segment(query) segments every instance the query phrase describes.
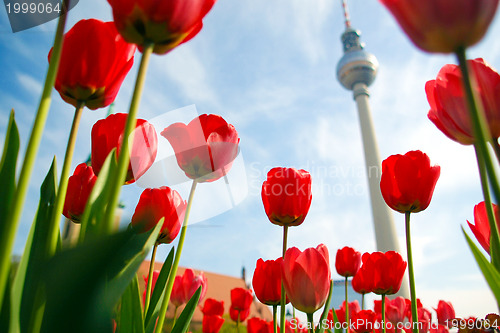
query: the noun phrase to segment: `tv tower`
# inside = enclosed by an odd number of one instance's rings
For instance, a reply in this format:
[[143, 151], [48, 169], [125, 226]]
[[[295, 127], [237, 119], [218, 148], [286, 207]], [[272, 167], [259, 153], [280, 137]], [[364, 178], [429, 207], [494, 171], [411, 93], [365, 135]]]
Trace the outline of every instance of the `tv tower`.
[[[341, 37], [344, 53], [337, 66], [337, 78], [346, 89], [353, 91], [353, 97], [356, 103], [358, 112], [364, 150], [366, 170], [369, 186], [370, 195], [377, 250], [383, 252], [392, 250], [399, 251], [399, 247], [393, 219], [392, 212], [383, 199], [380, 189], [381, 167], [381, 162], [370, 110], [368, 87], [374, 82], [378, 67], [378, 62], [374, 55], [364, 50], [364, 45], [360, 40], [360, 32], [351, 27], [350, 19], [346, 0], [342, 0], [345, 23], [345, 30]], [[409, 299], [408, 283], [404, 280], [398, 294]]]

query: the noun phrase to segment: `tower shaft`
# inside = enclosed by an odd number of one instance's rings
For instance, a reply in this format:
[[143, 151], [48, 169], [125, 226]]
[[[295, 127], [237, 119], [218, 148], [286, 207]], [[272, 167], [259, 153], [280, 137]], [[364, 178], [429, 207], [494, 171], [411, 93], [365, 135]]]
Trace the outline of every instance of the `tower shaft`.
[[[366, 173], [368, 181], [370, 196], [376, 243], [377, 250], [382, 252], [393, 251], [399, 252], [399, 245], [397, 239], [397, 235], [394, 224], [392, 212], [385, 202], [381, 194], [380, 186], [381, 172], [381, 160], [371, 115], [371, 111], [369, 101], [369, 91], [366, 83], [356, 83], [353, 87], [353, 97], [356, 103], [357, 107], [364, 150]], [[409, 293], [407, 275], [406, 273], [399, 291], [395, 296], [401, 296], [405, 298], [409, 298]]]
[[[357, 106], [364, 150], [366, 172], [368, 181], [372, 214], [377, 250], [382, 252], [393, 251], [399, 251], [399, 247], [392, 212], [383, 199], [380, 188], [381, 170], [381, 160], [370, 110], [368, 86], [374, 82], [378, 67], [378, 62], [375, 56], [364, 50], [364, 45], [360, 39], [360, 32], [352, 28], [348, 11], [346, 0], [342, 0], [346, 30], [341, 37], [344, 53], [337, 66], [337, 78], [346, 89], [353, 91], [353, 96]], [[409, 299], [408, 282], [406, 275], [399, 291], [395, 296], [402, 296]]]
[[365, 83], [356, 83], [353, 88], [353, 96], [356, 101], [363, 144], [364, 150], [366, 173], [368, 181], [371, 201], [371, 206], [374, 224], [377, 250], [384, 252], [392, 250], [399, 250], [396, 231], [395, 229], [391, 210], [385, 203], [381, 194], [380, 188], [381, 168], [381, 161], [374, 129], [369, 101], [369, 90]]

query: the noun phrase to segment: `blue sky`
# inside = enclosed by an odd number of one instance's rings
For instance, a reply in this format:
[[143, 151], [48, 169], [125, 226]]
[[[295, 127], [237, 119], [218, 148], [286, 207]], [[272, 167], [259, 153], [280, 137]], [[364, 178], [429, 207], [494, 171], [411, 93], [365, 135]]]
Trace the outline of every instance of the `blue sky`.
[[[243, 265], [251, 277], [257, 258], [274, 259], [281, 255], [282, 229], [268, 222], [260, 198], [260, 189], [268, 170], [275, 166], [304, 168], [312, 173], [314, 193], [310, 212], [303, 225], [290, 229], [289, 244], [303, 249], [323, 243], [329, 247], [332, 265], [337, 249], [347, 245], [362, 252], [375, 251], [375, 246], [358, 118], [352, 96], [336, 80], [336, 65], [342, 54], [340, 36], [344, 28], [340, 1], [268, 0], [241, 1], [219, 0], [204, 21], [204, 28], [196, 38], [166, 55], [152, 57], [139, 113], [141, 119], [157, 119], [170, 111], [194, 105], [198, 113], [217, 113], [235, 126], [241, 138], [241, 163], [237, 169], [245, 172], [234, 187], [247, 186], [248, 193], [235, 208], [189, 227], [180, 265], [239, 277]], [[482, 200], [473, 149], [450, 141], [427, 119], [428, 106], [424, 89], [425, 82], [434, 78], [443, 65], [456, 62], [452, 56], [426, 54], [414, 48], [379, 1], [351, 0], [349, 4], [353, 26], [361, 31], [367, 50], [377, 56], [380, 66], [376, 82], [370, 87], [372, 112], [382, 158], [416, 149], [426, 152], [433, 163], [441, 165], [441, 177], [437, 184], [433, 200], [427, 210], [411, 217], [417, 292], [426, 307], [436, 307], [439, 299], [453, 301], [458, 315], [483, 315], [496, 310], [493, 299], [461, 234], [460, 226], [473, 219], [473, 206]], [[37, 106], [47, 66], [47, 54], [51, 46], [55, 28], [54, 21], [13, 35], [5, 11], [0, 10], [0, 128], [0, 136], [4, 138], [9, 109], [15, 108], [23, 149], [26, 144]], [[73, 113], [72, 107], [64, 103], [54, 90], [53, 100], [15, 245], [15, 252], [20, 254], [38, 203], [38, 188], [55, 154], [61, 165]], [[496, 68], [500, 68], [500, 44], [495, 38], [500, 32], [500, 23], [497, 17], [484, 40], [469, 50], [469, 58], [482, 57]], [[90, 131], [94, 122], [104, 117], [107, 110], [84, 110], [72, 170], [90, 153]], [[83, 17], [111, 20], [111, 11], [106, 1], [83, 0], [69, 13], [68, 28]], [[127, 112], [140, 54], [136, 53], [136, 62], [125, 81], [115, 103], [115, 112]], [[126, 205], [122, 222], [124, 226], [132, 214], [142, 189], [135, 184], [122, 189], [122, 200]], [[393, 213], [402, 250], [404, 242], [403, 214]], [[206, 196], [200, 193], [195, 204], [203, 212]], [[163, 258], [170, 248], [164, 245], [159, 249], [159, 258]]]

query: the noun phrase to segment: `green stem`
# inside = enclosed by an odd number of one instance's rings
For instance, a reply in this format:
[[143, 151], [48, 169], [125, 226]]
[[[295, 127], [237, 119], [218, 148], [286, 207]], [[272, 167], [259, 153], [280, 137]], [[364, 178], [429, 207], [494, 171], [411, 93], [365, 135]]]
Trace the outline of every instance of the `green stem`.
[[188, 222], [197, 182], [198, 181], [194, 180], [193, 181], [188, 200], [184, 219], [179, 238], [178, 247], [177, 251], [175, 254], [173, 265], [170, 272], [166, 287], [165, 294], [160, 310], [159, 314], [158, 321], [156, 328], [154, 332], [158, 333], [162, 332], [163, 327], [168, 304], [170, 300], [171, 294], [181, 255], [187, 228]]
[[[51, 103], [51, 94], [55, 81], [61, 55], [66, 18], [66, 14], [62, 14], [59, 18], [54, 40], [51, 58], [48, 68], [42, 93], [32, 130], [27, 146], [25, 156], [12, 202], [11, 208], [8, 213], [7, 218], [3, 217], [1, 222], [7, 225], [6, 231], [0, 235], [0, 299], [3, 299], [7, 281], [10, 270], [11, 256], [17, 230], [22, 212], [25, 199], [29, 185], [31, 176]], [[62, 9], [69, 8], [70, 0], [63, 0]], [[0, 312], [2, 307], [0, 303]]]
[[274, 328], [273, 332], [276, 333], [278, 332], [277, 327], [277, 305], [273, 305], [273, 328]]
[[490, 227], [490, 251], [491, 261], [498, 271], [500, 271], [500, 258], [499, 254], [500, 246], [500, 241], [498, 227], [493, 209], [490, 191], [489, 190], [489, 184], [485, 166], [484, 161], [479, 155], [480, 153], [475, 144], [476, 154], [481, 183], [489, 225]]
[[345, 277], [345, 321], [346, 321], [348, 328], [349, 326], [349, 311], [348, 294], [348, 277]]
[[[286, 292], [285, 290], [283, 281], [282, 280], [281, 287], [281, 303], [280, 316], [281, 314], [280, 321], [280, 326], [281, 330], [284, 330], [285, 325], [286, 305]], [[284, 259], [287, 248], [288, 229], [287, 225], [283, 226], [283, 239], [282, 258]]]
[[309, 333], [314, 333], [314, 322], [313, 313], [307, 313], [307, 319], [309, 323]]
[[48, 256], [52, 256], [56, 252], [60, 230], [59, 226], [62, 212], [65, 201], [71, 164], [73, 157], [76, 140], [80, 121], [85, 102], [79, 102], [76, 108], [70, 133], [65, 154], [65, 158], [63, 163], [62, 172], [60, 178], [59, 187], [57, 193], [56, 200], [48, 228]]
[[464, 87], [475, 140], [479, 157], [484, 160], [485, 166], [496, 201], [500, 203], [500, 189], [495, 170], [495, 166], [493, 162], [488, 149], [487, 142], [492, 140], [482, 107], [477, 103], [477, 99], [474, 94], [473, 86], [469, 72], [466, 57], [466, 48], [461, 47], [455, 52], [462, 72]]
[[364, 310], [364, 303], [365, 293], [362, 293], [361, 296], [361, 310]]
[[125, 126], [121, 144], [120, 153], [118, 157], [118, 163], [117, 170], [114, 181], [114, 188], [111, 193], [111, 197], [108, 204], [104, 221], [105, 224], [104, 229], [105, 233], [111, 233], [113, 229], [115, 214], [115, 210], [118, 205], [121, 188], [125, 181], [129, 165], [130, 156], [129, 155], [129, 145], [133, 140], [133, 132], [136, 126], [136, 120], [146, 77], [147, 68], [149, 63], [149, 60], [153, 50], [154, 44], [150, 43], [147, 43], [142, 46], [144, 47], [133, 94], [126, 123]]
[[[292, 314], [294, 319], [296, 318], [295, 307], [292, 306]], [[299, 325], [295, 325], [295, 329], [294, 332], [297, 333], [298, 333], [298, 328], [297, 326]]]
[[493, 139], [491, 143], [495, 152], [495, 154], [499, 163], [500, 163], [500, 146], [498, 142], [498, 139], [494, 138]]
[[409, 278], [410, 288], [411, 301], [412, 317], [412, 329], [413, 333], [419, 333], [418, 324], [414, 326], [414, 323], [418, 323], [417, 302], [415, 287], [414, 275], [412, 253], [411, 245], [410, 226], [410, 213], [409, 211], [405, 213], [406, 240], [407, 249], [408, 265]]
[[150, 263], [148, 279], [146, 291], [146, 295], [144, 307], [144, 317], [145, 319], [147, 313], [150, 301], [152, 285], [152, 281], [153, 277], [155, 262], [156, 254], [159, 243], [155, 242], [153, 249]]
[[239, 329], [240, 317], [240, 313], [242, 312], [238, 311], [238, 317], [236, 323], [236, 332], [239, 333]]
[[173, 318], [172, 323], [172, 330], [174, 326], [175, 327], [176, 320], [177, 316], [178, 306], [176, 306], [174, 310]]
[[382, 314], [382, 323], [383, 333], [386, 333], [386, 324], [385, 319], [386, 315], [385, 306], [385, 301], [386, 295], [384, 294], [382, 294], [381, 308]]

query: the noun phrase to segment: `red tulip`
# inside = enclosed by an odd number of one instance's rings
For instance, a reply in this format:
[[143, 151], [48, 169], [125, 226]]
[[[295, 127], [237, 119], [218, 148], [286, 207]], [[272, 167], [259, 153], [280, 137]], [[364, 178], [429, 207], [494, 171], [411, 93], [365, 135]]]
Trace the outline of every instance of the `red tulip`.
[[262, 259], [258, 259], [254, 273], [252, 283], [257, 299], [262, 303], [268, 305], [279, 305], [281, 302], [281, 268], [283, 260], [281, 257], [275, 260], [271, 260], [263, 261]]
[[139, 233], [148, 231], [155, 227], [161, 218], [165, 218], [157, 240], [158, 243], [170, 243], [175, 239], [179, 232], [181, 227], [187, 205], [178, 192], [164, 185], [163, 187], [151, 189], [149, 188], [144, 190], [141, 195], [133, 216], [131, 222], [132, 227]]
[[[406, 299], [400, 296], [393, 299], [385, 297], [385, 309], [386, 319], [388, 327], [395, 328], [398, 326], [398, 323], [405, 323], [411, 314], [411, 300]], [[380, 319], [382, 312], [381, 300], [374, 300], [374, 312], [378, 314]]]
[[201, 310], [204, 315], [211, 315], [222, 316], [224, 313], [224, 302], [222, 301], [218, 301], [212, 298], [207, 298], [205, 301], [203, 308]]
[[282, 278], [286, 294], [295, 308], [306, 313], [313, 313], [324, 305], [327, 298], [330, 286], [331, 275], [330, 270], [328, 249], [324, 244], [320, 244], [317, 248], [309, 248], [302, 252], [295, 247], [289, 248], [285, 254], [282, 269]]
[[363, 266], [361, 266], [361, 267], [353, 278], [351, 282], [352, 287], [355, 292], [362, 294], [366, 294], [372, 292], [373, 286], [372, 287], [372, 282], [373, 282], [369, 272], [368, 273], [364, 271]]
[[249, 309], [252, 303], [253, 299], [253, 294], [252, 290], [250, 290], [243, 288], [238, 288], [240, 287], [236, 288], [231, 289], [231, 307], [232, 307], [237, 310], [244, 310]]
[[385, 301], [386, 315], [386, 319], [391, 322], [396, 326], [399, 322], [404, 322], [406, 313], [406, 300], [400, 296], [393, 299], [386, 298]]
[[303, 222], [310, 208], [312, 198], [311, 183], [311, 176], [307, 171], [288, 168], [277, 167], [270, 170], [267, 175], [267, 180], [263, 182], [261, 195], [265, 211], [270, 221], [275, 224], [282, 226], [298, 226]]
[[384, 253], [382, 252], [365, 253], [362, 257], [363, 263], [362, 269], [372, 278], [372, 282], [373, 292], [377, 294], [382, 294], [389, 295], [397, 293], [399, 291], [407, 264], [403, 259], [400, 254], [394, 251], [389, 251]]
[[[121, 38], [112, 22], [104, 22], [93, 19], [79, 21], [65, 34], [58, 72], [55, 83], [55, 88], [59, 93], [64, 101], [76, 107], [81, 103], [93, 110], [108, 106], [114, 101], [123, 81], [133, 64], [135, 49], [135, 45], [127, 43]], [[48, 57], [50, 62], [52, 49]]]
[[209, 182], [216, 181], [229, 172], [233, 162], [238, 153], [238, 149], [239, 139], [238, 134], [233, 125], [229, 124], [221, 117], [217, 115], [208, 115], [204, 114], [192, 120], [188, 125], [181, 123], [175, 123], [162, 130], [161, 135], [167, 139], [174, 149], [178, 165], [190, 179], [200, 182]]
[[[431, 80], [427, 82], [425, 87], [427, 98], [431, 108], [428, 114], [428, 118], [447, 136], [451, 139], [462, 144], [467, 145], [474, 144], [475, 140], [465, 94], [463, 89], [462, 74], [460, 68], [455, 65], [450, 64], [442, 67], [437, 76], [436, 80]], [[500, 75], [482, 59], [467, 60], [471, 75], [474, 75], [477, 85], [475, 89], [482, 102], [490, 132], [493, 138], [497, 139], [500, 135], [500, 94], [498, 93], [500, 89]]]
[[165, 54], [180, 44], [186, 42], [194, 37], [201, 29], [203, 25], [202, 20], [212, 7], [216, 0], [169, 0], [165, 1], [151, 0], [107, 0], [112, 8], [115, 23], [118, 30], [128, 42], [143, 46], [147, 43], [154, 43], [154, 52], [158, 54]]
[[[418, 323], [419, 333], [427, 333], [431, 327], [431, 323], [432, 315], [430, 311], [422, 307], [418, 307], [417, 311]], [[412, 320], [411, 315], [410, 313], [409, 319], [410, 317], [410, 323]]]
[[361, 253], [357, 251], [350, 247], [345, 247], [338, 250], [336, 256], [335, 266], [338, 274], [342, 276], [347, 277], [354, 276], [360, 268], [361, 262]]
[[182, 284], [183, 276], [177, 275], [175, 278], [171, 294], [170, 302], [174, 304], [177, 307], [186, 303], [187, 301], [185, 293]]
[[170, 300], [176, 307], [180, 306], [187, 303], [189, 301], [200, 286], [202, 288], [200, 297], [199, 302], [203, 299], [206, 294], [207, 288], [207, 280], [202, 271], [199, 275], [195, 275], [195, 272], [189, 268], [185, 270], [184, 275], [177, 275], [175, 278]]
[[203, 316], [202, 325], [202, 332], [205, 333], [218, 333], [220, 330], [225, 320], [221, 316], [217, 315], [205, 315]]
[[438, 324], [451, 327], [451, 321], [456, 318], [455, 317], [455, 311], [453, 305], [452, 306], [451, 302], [448, 302], [441, 300], [438, 302], [438, 306], [435, 310], [437, 314]]
[[247, 318], [250, 312], [250, 307], [252, 303], [253, 299], [253, 294], [252, 290], [248, 290], [244, 288], [238, 288], [231, 289], [231, 305], [229, 313], [232, 320], [242, 322]]
[[88, 166], [84, 163], [77, 166], [72, 176], [69, 177], [66, 195], [63, 210], [63, 215], [74, 222], [79, 223], [85, 209], [89, 197], [97, 179], [93, 171], [92, 167]]
[[[152, 296], [154, 289], [160, 273], [160, 271], [153, 271], [153, 274], [151, 288], [151, 292], [150, 296]], [[149, 275], [147, 276], [143, 276], [145, 284], [145, 289], [143, 293], [143, 304], [145, 304], [146, 295], [148, 279], [149, 279]]]
[[354, 315], [352, 320], [352, 324], [355, 332], [360, 333], [370, 333], [374, 330], [377, 325], [375, 324], [377, 319], [376, 313], [370, 310], [361, 310]]
[[404, 155], [394, 155], [390, 156], [382, 162], [382, 173], [380, 185], [383, 198], [389, 207], [401, 213], [412, 212], [419, 212], [426, 209], [430, 203], [435, 186], [440, 174], [440, 166], [430, 166], [429, 157], [425, 154], [418, 150], [409, 152]]
[[[405, 317], [407, 318], [411, 318], [412, 313], [411, 306], [411, 300], [409, 299], [405, 299], [406, 306], [405, 311]], [[423, 308], [423, 306], [420, 299], [417, 298], [417, 309]]]
[[[106, 158], [113, 149], [117, 148], [117, 158], [120, 154], [126, 120], [128, 115], [123, 113], [110, 114], [107, 118], [97, 121], [92, 128], [91, 136], [92, 142], [91, 161], [94, 172], [98, 175]], [[130, 153], [130, 160], [125, 184], [131, 184], [141, 177], [150, 167], [153, 163], [156, 157], [157, 151], [157, 135], [153, 125], [142, 119], [137, 119], [136, 128], [134, 131], [134, 138]]]
[[267, 329], [267, 322], [263, 319], [257, 317], [253, 317], [248, 319], [247, 324], [247, 332], [250, 333], [261, 333], [260, 331], [262, 330], [265, 332], [265, 329]]
[[243, 322], [246, 320], [250, 313], [250, 308], [242, 310], [239, 310], [231, 306], [229, 310], [229, 314], [231, 319], [236, 322]]
[[[471, 230], [482, 247], [490, 254], [490, 236], [491, 232], [487, 214], [485, 202], [484, 201], [474, 206], [474, 225], [467, 221], [469, 226]], [[494, 204], [492, 204], [497, 226], [500, 227], [500, 212], [498, 206]]]
[[406, 34], [418, 48], [428, 52], [449, 53], [454, 52], [461, 47], [467, 47], [476, 44], [484, 35], [495, 14], [498, 4], [498, 0], [423, 0], [419, 1], [407, 0], [380, 0], [390, 11]]
[[253, 317], [247, 320], [247, 332], [250, 333], [273, 333], [274, 329], [272, 320], [271, 322], [261, 319], [257, 317]]
[[[349, 318], [352, 322], [353, 316], [361, 310], [360, 306], [357, 300], [348, 303], [349, 307], [348, 306], [349, 312]], [[345, 323], [346, 321], [346, 316], [345, 309], [346, 303], [344, 300], [341, 305], [340, 308], [335, 310], [337, 318], [340, 323]], [[333, 312], [329, 312], [328, 315], [327, 319], [328, 319], [333, 322]]]
[[432, 325], [432, 326], [429, 330], [430, 333], [449, 333], [449, 331], [448, 327], [444, 326], [445, 325], [438, 324], [436, 329], [435, 325]]

